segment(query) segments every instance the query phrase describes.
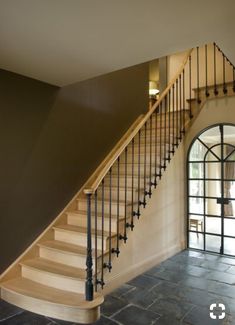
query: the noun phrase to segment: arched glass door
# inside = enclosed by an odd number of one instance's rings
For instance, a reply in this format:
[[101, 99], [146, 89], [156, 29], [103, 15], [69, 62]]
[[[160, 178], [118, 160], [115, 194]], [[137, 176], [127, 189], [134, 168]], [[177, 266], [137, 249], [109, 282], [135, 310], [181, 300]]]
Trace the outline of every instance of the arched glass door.
[[235, 126], [231, 125], [219, 124], [211, 127], [201, 133], [192, 143], [188, 155], [188, 247], [206, 251], [235, 256]]

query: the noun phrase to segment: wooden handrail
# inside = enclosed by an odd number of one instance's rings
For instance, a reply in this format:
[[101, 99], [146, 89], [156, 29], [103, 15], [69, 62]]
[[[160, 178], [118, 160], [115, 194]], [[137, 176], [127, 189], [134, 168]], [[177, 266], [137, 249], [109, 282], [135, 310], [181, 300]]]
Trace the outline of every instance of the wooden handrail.
[[92, 183], [88, 182], [88, 183], [84, 190], [84, 194], [93, 194], [96, 190], [110, 169], [121, 154], [130, 143], [150, 117], [154, 113], [156, 109], [168, 93], [171, 88], [176, 81], [179, 76], [182, 72], [186, 65], [189, 57], [194, 49], [191, 49], [187, 54], [181, 66], [175, 76], [160, 96], [156, 102], [147, 113], [143, 116], [139, 122], [134, 128], [128, 135], [129, 136], [124, 136], [112, 152], [109, 158], [106, 162], [104, 167], [100, 170], [99, 174], [95, 178], [95, 179]]

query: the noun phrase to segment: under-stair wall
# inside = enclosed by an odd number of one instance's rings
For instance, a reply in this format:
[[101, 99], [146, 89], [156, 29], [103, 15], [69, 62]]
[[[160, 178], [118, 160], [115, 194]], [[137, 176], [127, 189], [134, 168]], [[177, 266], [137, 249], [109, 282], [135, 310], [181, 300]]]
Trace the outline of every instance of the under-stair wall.
[[107, 273], [104, 290], [105, 294], [111, 291], [119, 285], [129, 280], [185, 248], [186, 242], [186, 237], [184, 229], [185, 203], [185, 173], [184, 150], [184, 141], [182, 141], [159, 183], [151, 198], [147, 202], [147, 208], [143, 209], [139, 220], [136, 219], [134, 231], [128, 231], [128, 240], [122, 247], [121, 253], [118, 259], [113, 259], [113, 268], [111, 273]]
[[0, 121], [1, 129], [0, 149], [1, 153], [0, 166], [1, 173], [0, 198], [1, 213], [0, 220], [0, 273], [6, 269], [33, 241], [66, 205], [85, 182], [99, 163], [106, 155], [138, 116], [146, 111], [148, 106], [148, 63], [146, 63], [61, 88], [56, 87], [6, 71], [1, 70], [0, 79], [2, 91], [0, 95], [1, 117]]

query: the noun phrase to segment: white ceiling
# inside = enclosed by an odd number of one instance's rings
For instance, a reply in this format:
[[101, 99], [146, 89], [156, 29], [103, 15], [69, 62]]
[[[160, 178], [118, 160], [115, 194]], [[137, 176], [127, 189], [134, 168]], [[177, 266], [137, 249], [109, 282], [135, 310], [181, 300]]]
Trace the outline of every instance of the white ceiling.
[[61, 86], [150, 60], [154, 58], [184, 50], [207, 42], [216, 41], [235, 64], [235, 46], [234, 41], [235, 21], [234, 17], [235, 0], [198, 0], [194, 1], [184, 0], [29, 0], [0, 0], [0, 68], [8, 70], [53, 84]]

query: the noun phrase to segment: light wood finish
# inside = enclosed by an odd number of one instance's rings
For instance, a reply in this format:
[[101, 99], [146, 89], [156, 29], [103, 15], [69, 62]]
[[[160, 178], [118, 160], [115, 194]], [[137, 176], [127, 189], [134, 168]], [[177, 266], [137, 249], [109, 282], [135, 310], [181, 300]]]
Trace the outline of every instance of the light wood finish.
[[84, 269], [77, 268], [54, 262], [41, 258], [36, 259], [28, 260], [21, 264], [22, 268], [22, 277], [36, 282], [45, 285], [59, 289], [84, 294], [85, 292], [85, 282], [84, 282], [86, 275]]
[[145, 115], [134, 129], [129, 135], [120, 145], [115, 152], [114, 150], [112, 154], [112, 155], [100, 173], [93, 182], [87, 184], [87, 186], [84, 190], [85, 195], [86, 194], [93, 194], [100, 184], [103, 179], [117, 159], [129, 144], [139, 131], [149, 119], [151, 115], [155, 112], [156, 109], [163, 100], [170, 89], [177, 79], [179, 75], [183, 70], [193, 49], [191, 49], [186, 56], [181, 67], [175, 76], [171, 81], [167, 87], [163, 92], [157, 101], [152, 107]]
[[35, 312], [42, 315], [61, 319], [62, 320], [88, 324], [96, 321], [100, 315], [100, 306], [103, 302], [103, 296], [99, 294], [96, 294], [94, 300], [90, 302], [84, 301], [84, 295], [57, 289], [46, 286], [24, 278], [16, 278], [1, 284], [1, 298], [5, 300], [29, 311]]

